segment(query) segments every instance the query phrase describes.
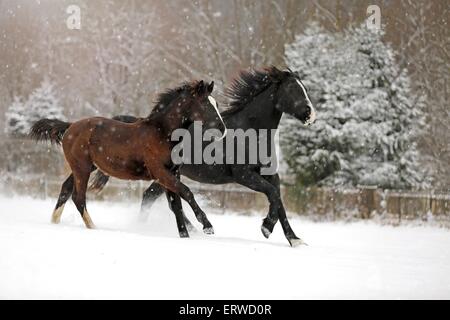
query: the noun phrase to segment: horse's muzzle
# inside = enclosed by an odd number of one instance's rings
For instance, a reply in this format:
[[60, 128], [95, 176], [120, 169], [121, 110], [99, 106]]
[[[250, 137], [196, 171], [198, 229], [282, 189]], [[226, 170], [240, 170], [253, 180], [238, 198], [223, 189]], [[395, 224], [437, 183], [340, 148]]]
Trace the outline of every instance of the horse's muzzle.
[[309, 126], [313, 124], [316, 120], [317, 115], [316, 114], [315, 108], [311, 105], [309, 105], [310, 110], [309, 113], [309, 114], [305, 122], [303, 123], [307, 126]]

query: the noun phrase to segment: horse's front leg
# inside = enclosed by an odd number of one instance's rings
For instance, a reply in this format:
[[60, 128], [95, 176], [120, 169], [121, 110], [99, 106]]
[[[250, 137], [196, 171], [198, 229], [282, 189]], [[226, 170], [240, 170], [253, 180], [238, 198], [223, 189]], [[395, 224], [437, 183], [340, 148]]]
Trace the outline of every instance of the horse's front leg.
[[278, 211], [280, 210], [285, 210], [281, 199], [280, 180], [278, 173], [273, 175], [262, 175], [261, 177], [271, 184], [276, 190], [276, 194], [280, 195], [280, 206], [279, 210], [277, 211], [273, 210], [269, 210], [269, 212], [264, 220], [263, 218], [263, 223], [261, 227], [261, 231], [266, 238], [270, 238], [269, 237], [273, 231], [274, 227], [278, 221], [279, 217]]
[[272, 217], [278, 216], [286, 238], [292, 247], [294, 247], [305, 243], [299, 238], [295, 234], [290, 225], [283, 207], [279, 190], [265, 179], [257, 172], [251, 170], [251, 169], [239, 166], [232, 169], [233, 177], [237, 183], [241, 184], [255, 191], [264, 193], [268, 199], [270, 206], [269, 210], [270, 210], [269, 216]]
[[[168, 191], [157, 182], [153, 182], [144, 192], [142, 201], [141, 210], [139, 216], [139, 221], [144, 222], [148, 220], [149, 213], [151, 207], [160, 195]], [[188, 232], [195, 232], [196, 229], [189, 219], [186, 216], [181, 206], [180, 210], [181, 210]], [[170, 209], [173, 206], [172, 201], [181, 202], [180, 197], [176, 194], [172, 193], [172, 197], [176, 199], [168, 199]], [[172, 210], [175, 215], [175, 212], [172, 208]], [[175, 208], [178, 206], [176, 205], [173, 207]], [[176, 176], [179, 178], [179, 175]]]
[[[203, 229], [204, 233], [209, 234], [214, 234], [213, 228], [206, 215], [199, 206], [196, 201], [193, 194], [188, 187], [181, 182], [179, 178], [173, 173], [164, 167], [160, 167], [160, 166], [156, 169], [149, 164], [148, 163], [148, 168], [152, 168], [152, 175], [163, 187], [179, 196], [189, 204], [193, 211], [198, 221], [203, 225]], [[184, 216], [183, 219], [184, 222]]]
[[186, 238], [190, 236], [186, 227], [185, 221], [183, 216], [181, 200], [176, 194], [170, 191], [166, 191], [166, 194], [170, 209], [174, 212], [179, 233], [179, 234], [181, 238]]

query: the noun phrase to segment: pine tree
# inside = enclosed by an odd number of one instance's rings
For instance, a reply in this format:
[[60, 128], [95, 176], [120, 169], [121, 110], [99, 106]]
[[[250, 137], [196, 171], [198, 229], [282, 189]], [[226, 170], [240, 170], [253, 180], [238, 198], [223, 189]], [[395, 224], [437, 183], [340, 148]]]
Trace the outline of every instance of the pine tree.
[[16, 97], [6, 113], [6, 132], [11, 135], [17, 137], [24, 137], [28, 134], [31, 127], [35, 122], [43, 118], [65, 120], [63, 113], [63, 109], [55, 93], [54, 86], [50, 81], [44, 80], [41, 84], [41, 86], [34, 90], [26, 102], [23, 102], [21, 98]]
[[396, 63], [394, 50], [387, 44], [382, 41], [383, 32], [370, 30], [365, 25], [347, 30], [341, 33], [329, 33], [314, 23], [301, 35], [297, 36], [294, 42], [286, 47], [286, 62], [294, 70], [299, 72], [310, 91], [310, 95], [318, 112], [318, 121], [309, 128], [301, 127], [298, 122], [289, 119], [284, 122], [282, 135], [283, 149], [290, 170], [295, 174], [302, 185], [353, 186], [360, 184], [391, 188], [412, 188], [426, 185], [425, 172], [421, 171], [420, 158], [415, 142], [424, 124], [423, 104], [424, 98], [412, 91], [406, 70], [400, 70]]
[[26, 108], [29, 115], [27, 119], [31, 126], [32, 124], [40, 119], [45, 118], [54, 119], [65, 120], [63, 113], [63, 109], [56, 94], [54, 89], [54, 85], [48, 80], [44, 80], [41, 84], [41, 86], [34, 90], [34, 91], [30, 96], [26, 104]]
[[12, 103], [9, 107], [5, 115], [6, 119], [6, 124], [5, 128], [7, 133], [12, 136], [18, 137], [22, 137], [26, 135], [29, 130], [29, 126], [26, 117], [25, 107], [23, 102], [20, 97], [15, 97]]

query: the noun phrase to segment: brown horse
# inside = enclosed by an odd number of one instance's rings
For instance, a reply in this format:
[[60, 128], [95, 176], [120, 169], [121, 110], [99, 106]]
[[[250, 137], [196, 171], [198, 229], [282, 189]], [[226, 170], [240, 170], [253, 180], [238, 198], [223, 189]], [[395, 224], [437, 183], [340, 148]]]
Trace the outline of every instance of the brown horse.
[[[91, 172], [97, 169], [113, 177], [130, 180], [156, 180], [168, 190], [167, 196], [174, 198], [176, 194], [189, 203], [199, 221], [203, 225], [204, 233], [213, 234], [213, 227], [196, 202], [192, 193], [179, 179], [178, 168], [171, 162], [171, 152], [176, 143], [170, 140], [173, 131], [180, 128], [187, 128], [195, 121], [201, 121], [207, 127], [225, 131], [225, 126], [210, 95], [213, 90], [214, 83], [207, 85], [200, 81], [185, 84], [161, 94], [153, 110], [149, 116], [134, 123], [129, 124], [106, 118], [96, 117], [69, 123], [53, 119], [41, 119], [32, 126], [30, 136], [36, 140], [45, 140], [62, 145], [65, 157], [72, 172], [63, 184], [52, 218], [52, 223], [59, 223], [64, 206], [70, 195], [82, 217], [87, 228], [95, 228], [86, 208], [86, 194], [88, 182]], [[180, 209], [176, 217], [180, 237], [188, 237], [189, 235]], [[181, 203], [175, 204], [181, 207]]]

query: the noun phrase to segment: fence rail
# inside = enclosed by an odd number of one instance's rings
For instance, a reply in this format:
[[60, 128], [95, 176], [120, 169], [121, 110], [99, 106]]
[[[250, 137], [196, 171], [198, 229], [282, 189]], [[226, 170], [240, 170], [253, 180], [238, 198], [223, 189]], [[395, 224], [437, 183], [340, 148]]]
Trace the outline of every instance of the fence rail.
[[[450, 227], [450, 194], [433, 192], [408, 192], [376, 189], [371, 187], [361, 187], [353, 189], [311, 188], [299, 191], [290, 186], [282, 186], [282, 193], [285, 206], [290, 215], [308, 216], [316, 220], [335, 220], [374, 219], [382, 223], [399, 224], [408, 221], [416, 221], [435, 224], [445, 227]], [[264, 195], [257, 193], [238, 185], [206, 185], [187, 180], [187, 184], [192, 188], [195, 194], [203, 199], [212, 207], [218, 208], [224, 211], [235, 211], [241, 213], [266, 213], [268, 209], [268, 202]], [[13, 175], [4, 175], [0, 181], [0, 192], [4, 194], [16, 194], [32, 196], [43, 198], [56, 198], [59, 192], [63, 178], [51, 179], [45, 176], [28, 176], [24, 179], [20, 179]], [[140, 201], [144, 190], [148, 186], [148, 182], [125, 182], [112, 179], [102, 193], [98, 194], [88, 193], [89, 197], [98, 200], [113, 200]]]

